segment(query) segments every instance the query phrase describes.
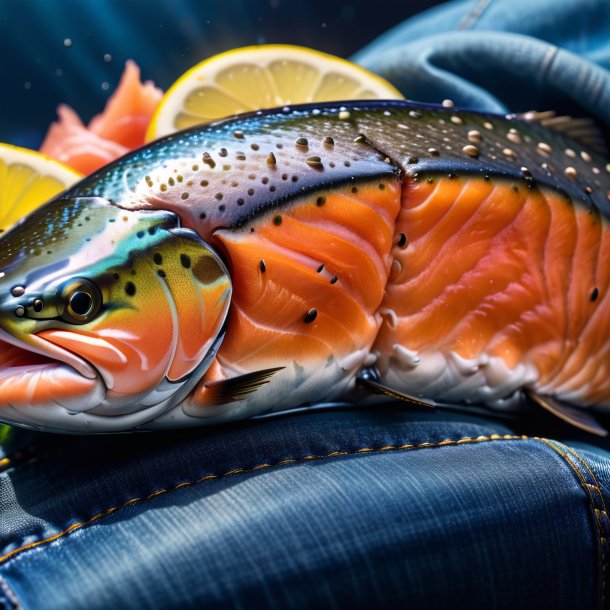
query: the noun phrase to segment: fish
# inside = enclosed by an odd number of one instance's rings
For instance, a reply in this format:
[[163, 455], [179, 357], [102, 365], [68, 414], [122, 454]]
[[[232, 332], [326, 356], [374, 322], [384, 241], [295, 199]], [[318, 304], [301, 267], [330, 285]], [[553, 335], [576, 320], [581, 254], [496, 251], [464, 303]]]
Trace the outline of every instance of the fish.
[[330, 401], [365, 402], [382, 398], [401, 400], [409, 408], [456, 406], [517, 414], [539, 406], [594, 434], [607, 433], [594, 414], [610, 409], [610, 166], [601, 136], [590, 122], [543, 113], [501, 116], [414, 102], [369, 100], [283, 107], [233, 117], [176, 133], [136, 150], [97, 171], [32, 213], [0, 238], [0, 421], [50, 431], [90, 434], [175, 428], [231, 421]]

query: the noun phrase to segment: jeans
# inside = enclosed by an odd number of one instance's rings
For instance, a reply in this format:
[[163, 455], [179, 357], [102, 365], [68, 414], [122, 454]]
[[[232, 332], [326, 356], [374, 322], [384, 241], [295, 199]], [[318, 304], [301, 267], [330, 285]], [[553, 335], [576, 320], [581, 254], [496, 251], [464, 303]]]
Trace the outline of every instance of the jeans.
[[[610, 563], [608, 504], [610, 500], [610, 458], [609, 445], [573, 431], [541, 413], [522, 420], [506, 420], [454, 411], [414, 411], [403, 405], [319, 409], [206, 429], [176, 432], [88, 438], [14, 431], [0, 448], [0, 607], [10, 608], [310, 608], [602, 608], [610, 605]], [[602, 125], [610, 122], [610, 4], [601, 0], [472, 0], [447, 3], [395, 27], [356, 55], [355, 60], [389, 78], [412, 99], [436, 102], [448, 97], [463, 107], [499, 112], [535, 109], [591, 115]]]
[[387, 78], [411, 99], [437, 103], [448, 97], [461, 107], [498, 113], [553, 110], [561, 114], [590, 115], [606, 124], [610, 123], [610, 3], [603, 0], [459, 0], [439, 6], [397, 26], [355, 55], [354, 60]]
[[168, 434], [149, 434], [87, 438], [43, 434], [9, 462], [0, 478], [1, 521], [0, 526], [0, 599], [10, 608], [74, 608], [369, 608], [383, 605], [413, 608], [598, 608], [608, 597], [609, 524], [605, 506], [610, 500], [610, 461], [607, 454], [573, 449], [562, 443], [524, 436], [511, 425], [468, 415], [445, 412], [409, 412], [402, 407], [377, 406], [294, 414], [225, 427]]

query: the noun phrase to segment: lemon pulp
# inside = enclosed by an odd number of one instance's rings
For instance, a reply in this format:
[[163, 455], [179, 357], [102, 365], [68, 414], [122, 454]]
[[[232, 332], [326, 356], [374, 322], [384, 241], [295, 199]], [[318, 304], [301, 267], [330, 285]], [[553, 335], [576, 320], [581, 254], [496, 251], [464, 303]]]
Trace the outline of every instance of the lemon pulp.
[[179, 78], [166, 93], [151, 121], [147, 134], [147, 141], [199, 124], [240, 113], [290, 104], [362, 99], [403, 99], [402, 94], [384, 79], [346, 60], [306, 48], [287, 45], [263, 45], [237, 49], [214, 56], [196, 65]]
[[81, 176], [76, 172], [38, 152], [6, 144], [0, 144], [0, 232], [8, 230], [11, 226], [45, 202], [76, 182]]

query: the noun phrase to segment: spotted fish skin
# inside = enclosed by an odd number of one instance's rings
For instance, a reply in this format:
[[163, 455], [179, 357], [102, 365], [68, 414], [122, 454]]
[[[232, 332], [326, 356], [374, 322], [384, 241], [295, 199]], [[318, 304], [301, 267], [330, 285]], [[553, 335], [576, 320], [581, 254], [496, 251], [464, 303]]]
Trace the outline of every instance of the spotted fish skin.
[[[610, 235], [608, 231], [610, 178], [606, 159], [558, 133], [518, 119], [405, 102], [355, 102], [296, 107], [253, 113], [175, 134], [120, 159], [64, 193], [61, 200], [78, 202], [90, 197], [108, 201], [109, 206], [134, 213], [166, 212], [177, 216], [180, 226], [201, 238], [227, 266], [233, 287], [224, 337], [217, 353], [189, 384], [190, 393], [150, 419], [126, 420], [124, 428], [178, 426], [234, 419], [319, 401], [354, 397], [355, 377], [363, 367], [376, 366], [382, 381], [396, 389], [440, 401], [477, 404], [506, 409], [521, 407], [524, 388], [580, 406], [610, 407]], [[212, 387], [230, 378], [283, 366], [257, 390], [219, 405]], [[42, 424], [54, 428], [51, 418]]]

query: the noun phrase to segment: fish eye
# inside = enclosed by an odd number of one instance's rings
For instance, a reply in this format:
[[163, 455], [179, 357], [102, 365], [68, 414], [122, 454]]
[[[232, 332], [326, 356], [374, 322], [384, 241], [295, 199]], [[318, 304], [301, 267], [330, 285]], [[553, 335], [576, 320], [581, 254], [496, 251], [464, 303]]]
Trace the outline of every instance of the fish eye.
[[102, 299], [100, 291], [98, 287], [90, 281], [84, 278], [78, 278], [64, 285], [61, 291], [61, 297], [65, 307], [62, 315], [62, 319], [67, 322], [77, 324], [83, 324], [88, 322], [94, 318], [100, 311], [102, 303]]

